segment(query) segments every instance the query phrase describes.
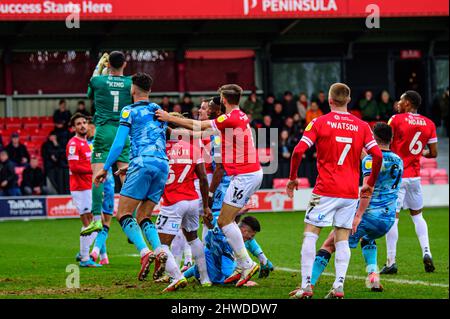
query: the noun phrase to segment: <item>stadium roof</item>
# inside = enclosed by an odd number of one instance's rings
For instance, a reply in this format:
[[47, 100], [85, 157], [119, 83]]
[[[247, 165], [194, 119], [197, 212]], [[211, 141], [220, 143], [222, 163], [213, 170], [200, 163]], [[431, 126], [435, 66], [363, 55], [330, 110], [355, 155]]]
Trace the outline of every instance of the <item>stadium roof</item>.
[[54, 50], [126, 49], [178, 49], [251, 48], [264, 48], [267, 44], [276, 45], [342, 44], [355, 43], [402, 43], [429, 42], [442, 43], [448, 52], [449, 21], [447, 17], [417, 17], [413, 18], [382, 18], [380, 29], [368, 29], [365, 24], [365, 19], [359, 18], [332, 19], [328, 18], [319, 19], [205, 20], [183, 20], [171, 21], [167, 20], [149, 21], [81, 21], [80, 28], [68, 29], [63, 21], [16, 21], [0, 22], [0, 37], [3, 49], [8, 48], [16, 51], [37, 50], [41, 49]]

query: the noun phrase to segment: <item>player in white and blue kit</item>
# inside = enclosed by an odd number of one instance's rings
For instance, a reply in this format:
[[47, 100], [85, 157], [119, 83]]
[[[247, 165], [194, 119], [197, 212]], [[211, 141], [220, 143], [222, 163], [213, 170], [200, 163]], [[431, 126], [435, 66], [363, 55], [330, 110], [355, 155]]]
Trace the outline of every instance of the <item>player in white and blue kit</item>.
[[[401, 182], [403, 170], [403, 163], [399, 156], [390, 151], [390, 144], [392, 140], [392, 130], [390, 126], [384, 123], [377, 123], [374, 127], [373, 131], [375, 139], [383, 153], [383, 163], [371, 198], [361, 198], [358, 207], [353, 224], [352, 234], [349, 239], [349, 244], [350, 248], [356, 248], [359, 242], [361, 242], [362, 253], [366, 263], [366, 268], [368, 275], [366, 282], [367, 286], [373, 291], [382, 291], [383, 287], [380, 283], [377, 262], [377, 248], [375, 240], [383, 236], [387, 233], [394, 223], [396, 215], [396, 203]], [[317, 281], [329, 262], [331, 255], [335, 250], [333, 240], [333, 234], [330, 235], [317, 253], [314, 263], [311, 284], [316, 285]], [[372, 164], [372, 159], [370, 155], [364, 158], [362, 162], [362, 171], [364, 178], [368, 178], [371, 172]]]
[[[166, 153], [166, 137], [167, 123], [159, 121], [155, 116], [155, 111], [161, 109], [159, 105], [149, 102], [148, 98], [153, 81], [149, 75], [142, 73], [133, 75], [131, 93], [135, 102], [134, 104], [124, 107], [121, 113], [120, 124], [114, 141], [103, 169], [94, 177], [94, 181], [97, 185], [105, 180], [107, 172], [120, 155], [129, 134], [131, 145], [130, 164], [127, 170], [125, 180], [120, 195], [118, 212], [116, 217], [128, 238], [136, 247], [141, 256], [141, 268], [138, 276], [138, 280], [144, 280], [148, 273], [150, 265], [156, 258], [155, 272], [160, 272], [165, 266], [165, 262], [171, 253], [167, 246], [162, 248], [159, 237], [154, 225], [150, 219], [155, 205], [160, 201], [167, 179], [169, 170], [168, 159]], [[145, 242], [143, 233], [155, 252], [150, 251]], [[131, 216], [137, 207], [136, 219]]]

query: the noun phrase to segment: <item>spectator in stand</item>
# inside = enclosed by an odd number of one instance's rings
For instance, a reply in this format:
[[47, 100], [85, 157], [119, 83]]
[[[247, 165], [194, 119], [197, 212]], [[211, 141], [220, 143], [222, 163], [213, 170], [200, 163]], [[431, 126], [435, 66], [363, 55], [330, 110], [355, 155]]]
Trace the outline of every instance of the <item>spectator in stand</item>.
[[299, 112], [297, 110], [297, 104], [295, 100], [294, 102], [294, 98], [292, 92], [288, 91], [287, 90], [284, 94], [283, 99], [282, 106], [283, 104], [283, 112], [286, 117], [292, 117], [295, 113]]
[[53, 115], [53, 119], [55, 126], [55, 132], [58, 139], [60, 143], [61, 144], [65, 147], [68, 141], [69, 137], [68, 125], [71, 117], [71, 113], [70, 111], [66, 109], [66, 101], [64, 100], [60, 100], [58, 109], [55, 110]]
[[378, 110], [379, 120], [384, 121], [386, 121], [390, 119], [390, 118], [393, 114], [393, 107], [394, 103], [390, 97], [390, 94], [385, 89], [381, 94], [381, 98], [379, 103], [378, 106]]
[[266, 115], [273, 116], [274, 113], [275, 97], [271, 92], [266, 98], [264, 103], [263, 106], [263, 115]]
[[290, 145], [289, 140], [289, 132], [286, 130], [282, 130], [280, 134], [278, 149], [278, 165], [277, 178], [286, 178], [289, 176], [290, 164], [290, 160], [293, 148], [294, 145]]
[[67, 165], [67, 162], [65, 154], [65, 148], [59, 143], [55, 132], [51, 132], [49, 136], [47, 141], [42, 145], [42, 149], [41, 153], [43, 158], [44, 166], [45, 173], [56, 190], [60, 194], [64, 194], [67, 188], [64, 184], [65, 180], [64, 168], [65, 169]]
[[317, 102], [315, 101], [313, 101], [308, 109], [306, 113], [306, 125], [308, 125], [313, 119], [318, 118], [318, 117], [323, 115], [323, 113], [320, 109]]
[[191, 118], [195, 120], [198, 120], [199, 114], [199, 109], [198, 107], [194, 107], [191, 109], [190, 118]]
[[164, 110], [168, 112], [172, 112], [173, 111], [174, 103], [171, 102], [169, 98], [169, 96], [165, 95], [162, 98], [160, 105]]
[[272, 117], [272, 127], [274, 128], [278, 128], [279, 131], [277, 132], [280, 132], [284, 124], [284, 120], [285, 118], [283, 110], [283, 105], [282, 103], [277, 101], [275, 104], [274, 109], [274, 113]]
[[173, 108], [173, 112], [176, 112], [181, 114], [182, 112], [183, 114], [181, 105], [177, 103], [178, 104], [174, 104]]
[[30, 156], [28, 151], [24, 144], [20, 143], [19, 133], [15, 132], [16, 133], [12, 133], [10, 142], [5, 149], [8, 153], [9, 158], [15, 165], [16, 166], [24, 166], [28, 164], [30, 159]]
[[267, 115], [263, 117], [263, 122], [261, 127], [263, 130], [257, 132], [261, 133], [262, 131], [265, 137], [265, 138], [264, 142], [262, 136], [258, 136], [258, 147], [269, 147], [270, 145], [270, 129], [273, 128], [271, 116]]
[[297, 109], [298, 113], [300, 116], [301, 120], [305, 120], [306, 118], [306, 111], [308, 106], [308, 102], [307, 97], [305, 93], [301, 93], [297, 102]]
[[293, 118], [294, 124], [294, 131], [298, 133], [298, 132], [304, 128], [305, 124], [304, 125], [306, 118], [306, 112], [305, 115], [305, 119], [301, 119], [300, 114], [294, 114]]
[[91, 114], [86, 108], [85, 102], [81, 100], [79, 101], [78, 102], [78, 106], [76, 112], [76, 113], [80, 113], [88, 117], [92, 116], [91, 115]]
[[255, 91], [253, 91], [250, 95], [245, 101], [242, 107], [242, 110], [247, 114], [251, 114], [252, 118], [255, 120], [262, 120], [263, 114], [262, 116], [263, 106], [261, 101], [257, 96], [257, 95]]
[[0, 152], [0, 196], [21, 196], [20, 188], [18, 186], [18, 177], [15, 171], [15, 167], [13, 163], [9, 160], [8, 153], [4, 150]]
[[191, 96], [189, 93], [185, 93], [183, 97], [182, 101], [180, 104], [182, 111], [182, 113], [186, 113], [190, 114], [192, 108], [194, 107], [194, 102], [193, 104]]
[[44, 195], [48, 194], [48, 190], [45, 184], [45, 178], [44, 174], [42, 170], [38, 165], [38, 158], [33, 156], [30, 160], [30, 165], [24, 169], [22, 176], [21, 190], [24, 195]]
[[326, 114], [330, 112], [330, 105], [329, 107], [327, 96], [326, 96], [324, 91], [320, 90], [318, 96], [317, 101], [316, 101], [319, 107], [323, 114]]
[[373, 95], [372, 91], [368, 90], [364, 93], [364, 98], [359, 101], [359, 107], [362, 113], [362, 119], [365, 121], [370, 122], [379, 120], [378, 110], [378, 106], [377, 102], [373, 99]]

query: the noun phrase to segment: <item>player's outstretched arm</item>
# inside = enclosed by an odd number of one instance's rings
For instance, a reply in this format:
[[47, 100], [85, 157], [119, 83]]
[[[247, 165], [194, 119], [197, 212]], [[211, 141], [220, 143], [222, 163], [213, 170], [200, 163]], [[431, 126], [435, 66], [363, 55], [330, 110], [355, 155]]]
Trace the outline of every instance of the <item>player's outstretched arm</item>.
[[[356, 231], [367, 208], [368, 208], [371, 200], [371, 197], [361, 197], [359, 201], [359, 203], [358, 208], [353, 221], [352, 229], [352, 233], [353, 235]], [[368, 182], [369, 177], [367, 176], [368, 177], [364, 177], [363, 184], [367, 184]]]
[[176, 117], [171, 115], [167, 112], [161, 109], [157, 109], [155, 113], [158, 120], [166, 122], [172, 123], [178, 126], [183, 127], [189, 130], [195, 130], [193, 131], [203, 130], [201, 131], [206, 130], [212, 128], [211, 124], [209, 120], [205, 121], [201, 121], [183, 118]]
[[298, 170], [300, 166], [303, 154], [304, 154], [309, 147], [306, 143], [301, 140], [296, 146], [294, 149], [291, 159], [290, 168], [289, 181], [286, 187], [286, 189], [287, 195], [291, 198], [293, 198], [293, 194], [294, 190], [298, 188], [298, 183], [297, 179], [298, 175]]
[[224, 175], [225, 171], [224, 166], [220, 163], [216, 163], [216, 166], [213, 175], [211, 183], [209, 187], [209, 207], [211, 208], [212, 206], [214, 194], [222, 179]]
[[103, 169], [99, 171], [99, 172], [94, 178], [94, 182], [97, 187], [101, 183], [103, 183], [107, 176], [107, 172], [117, 160], [121, 153], [126, 142], [129, 132], [130, 128], [125, 125], [119, 125], [116, 135]]
[[208, 205], [208, 193], [209, 187], [208, 182], [205, 165], [204, 162], [203, 162], [196, 165], [195, 172], [197, 176], [199, 179], [200, 192], [201, 192], [203, 208], [204, 210], [204, 214], [207, 219], [211, 219], [212, 216]]

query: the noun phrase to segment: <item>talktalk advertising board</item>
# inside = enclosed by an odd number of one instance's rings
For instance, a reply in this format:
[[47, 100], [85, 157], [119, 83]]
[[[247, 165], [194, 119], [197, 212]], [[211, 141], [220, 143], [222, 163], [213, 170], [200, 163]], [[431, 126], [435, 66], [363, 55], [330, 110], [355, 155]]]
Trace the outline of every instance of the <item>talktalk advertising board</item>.
[[54, 0], [0, 0], [0, 20], [64, 20], [71, 14], [79, 15], [80, 20], [153, 20], [157, 19], [170, 20], [193, 19], [249, 19], [256, 18], [260, 19], [299, 18], [337, 18], [366, 17], [373, 9], [374, 5], [379, 8], [381, 17], [441, 16], [449, 16], [449, 4], [447, 0], [435, 0], [431, 1], [419, 0], [278, 0], [154, 0]]

